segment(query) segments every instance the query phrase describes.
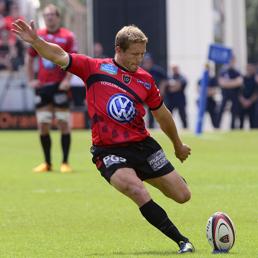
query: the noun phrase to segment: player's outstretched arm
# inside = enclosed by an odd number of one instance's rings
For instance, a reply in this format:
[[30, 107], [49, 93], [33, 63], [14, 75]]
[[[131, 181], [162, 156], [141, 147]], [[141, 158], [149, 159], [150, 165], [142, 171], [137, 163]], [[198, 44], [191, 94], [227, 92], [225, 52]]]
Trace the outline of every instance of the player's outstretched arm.
[[47, 42], [39, 37], [37, 34], [33, 21], [32, 20], [29, 24], [22, 20], [18, 19], [13, 23], [13, 27], [12, 31], [19, 37], [24, 41], [30, 44], [39, 54], [41, 56], [45, 58], [62, 67], [66, 67], [68, 65], [69, 61], [69, 56], [67, 52], [66, 52], [60, 47], [58, 45]]
[[191, 154], [191, 150], [189, 146], [183, 144], [178, 134], [176, 126], [171, 113], [166, 107], [164, 103], [160, 108], [154, 111], [152, 111], [152, 113], [155, 118], [160, 125], [160, 127], [163, 131], [170, 139], [172, 142], [174, 146], [175, 152], [176, 157], [182, 162], [187, 159], [190, 154]]

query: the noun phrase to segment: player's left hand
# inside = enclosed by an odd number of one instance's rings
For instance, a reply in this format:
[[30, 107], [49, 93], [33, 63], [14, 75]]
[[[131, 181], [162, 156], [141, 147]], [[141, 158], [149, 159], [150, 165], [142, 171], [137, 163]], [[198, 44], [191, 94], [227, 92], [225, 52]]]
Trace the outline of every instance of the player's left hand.
[[182, 145], [176, 148], [175, 150], [175, 154], [178, 159], [182, 162], [184, 162], [188, 157], [191, 153], [191, 149], [188, 145], [184, 144], [182, 144]]
[[70, 81], [68, 80], [64, 80], [60, 83], [59, 87], [59, 91], [60, 90], [66, 91], [70, 89]]
[[33, 19], [29, 24], [19, 18], [12, 23], [12, 27], [11, 31], [21, 38], [23, 40], [28, 43], [32, 44], [39, 39], [35, 27]]

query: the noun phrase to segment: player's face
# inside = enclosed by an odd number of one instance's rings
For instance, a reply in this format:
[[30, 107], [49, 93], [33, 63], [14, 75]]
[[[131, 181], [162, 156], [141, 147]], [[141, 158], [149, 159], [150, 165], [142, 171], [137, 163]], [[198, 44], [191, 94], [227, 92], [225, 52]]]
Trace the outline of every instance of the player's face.
[[55, 9], [51, 8], [46, 8], [44, 11], [43, 15], [45, 23], [46, 26], [49, 31], [56, 31], [54, 30], [58, 29], [60, 22], [60, 18], [57, 13]]
[[124, 51], [118, 47], [116, 48], [118, 48], [116, 52], [120, 65], [121, 65], [131, 72], [136, 72], [143, 59], [145, 51], [146, 51], [146, 43], [132, 43], [127, 50]]

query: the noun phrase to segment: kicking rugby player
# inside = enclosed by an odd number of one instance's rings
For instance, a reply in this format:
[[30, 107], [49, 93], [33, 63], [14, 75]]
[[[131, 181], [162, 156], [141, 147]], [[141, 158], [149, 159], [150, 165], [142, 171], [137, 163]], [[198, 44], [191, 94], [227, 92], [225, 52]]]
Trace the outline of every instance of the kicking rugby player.
[[69, 54], [57, 45], [48, 43], [37, 35], [33, 21], [29, 24], [18, 19], [13, 25], [13, 31], [22, 39], [27, 42], [43, 57], [58, 65], [63, 69], [79, 76], [85, 83], [87, 90], [87, 100], [89, 114], [92, 120], [92, 147], [93, 161], [103, 177], [116, 189], [136, 203], [145, 219], [164, 234], [178, 244], [180, 254], [194, 252], [194, 247], [187, 237], [183, 235], [173, 223], [164, 209], [153, 200], [143, 182], [144, 181], [158, 189], [167, 197], [179, 203], [185, 203], [190, 199], [191, 194], [186, 183], [166, 157], [160, 145], [150, 135], [145, 126], [143, 118], [145, 114], [144, 103], [148, 106], [161, 128], [170, 140], [174, 148], [176, 157], [182, 162], [187, 159], [191, 151], [187, 145], [183, 144], [179, 136], [172, 116], [164, 104], [153, 79], [146, 71], [139, 67], [145, 52], [148, 39], [142, 31], [136, 26], [124, 26], [117, 34], [115, 40], [115, 58], [98, 59], [78, 54]]

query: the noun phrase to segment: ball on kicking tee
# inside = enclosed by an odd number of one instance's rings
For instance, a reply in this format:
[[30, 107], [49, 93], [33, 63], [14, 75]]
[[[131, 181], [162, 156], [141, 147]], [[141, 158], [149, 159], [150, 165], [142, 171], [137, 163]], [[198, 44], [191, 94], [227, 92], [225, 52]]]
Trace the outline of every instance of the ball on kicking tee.
[[222, 212], [216, 212], [209, 218], [207, 223], [206, 230], [206, 236], [208, 240], [209, 243], [213, 249], [213, 253], [227, 252], [232, 248], [235, 242], [235, 227], [232, 221], [228, 215], [226, 213]]

